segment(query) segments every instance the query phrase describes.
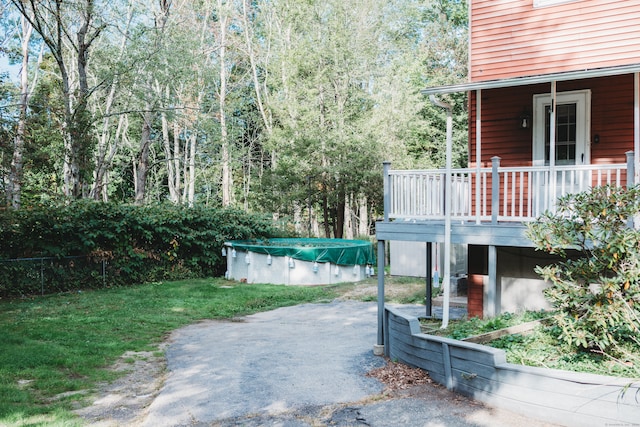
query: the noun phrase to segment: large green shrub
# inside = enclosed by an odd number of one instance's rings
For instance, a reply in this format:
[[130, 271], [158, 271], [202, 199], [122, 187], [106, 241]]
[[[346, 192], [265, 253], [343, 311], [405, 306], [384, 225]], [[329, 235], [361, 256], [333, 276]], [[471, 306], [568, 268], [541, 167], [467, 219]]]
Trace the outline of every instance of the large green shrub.
[[[530, 225], [528, 231], [529, 236], [539, 249], [560, 256], [563, 261], [537, 268], [537, 272], [545, 279], [551, 282], [551, 286], [545, 291], [546, 296], [558, 311], [555, 321], [560, 340], [574, 348], [590, 350], [622, 358], [629, 345], [638, 347], [640, 327], [640, 232], [633, 225], [633, 221], [640, 213], [640, 187], [626, 189], [610, 186], [594, 187], [588, 192], [567, 195], [560, 200], [555, 214], [547, 212]], [[573, 249], [578, 256], [567, 256], [567, 249]]]
[[[277, 237], [281, 234], [269, 218], [232, 209], [216, 209], [200, 206], [188, 207], [165, 204], [142, 206], [123, 205], [84, 201], [62, 206], [37, 206], [16, 211], [0, 211], [0, 296], [32, 294], [46, 288], [55, 292], [91, 286], [117, 285], [146, 282], [154, 280], [217, 276], [224, 273], [225, 262], [221, 255], [222, 244], [227, 240], [272, 237]], [[32, 261], [6, 261], [19, 258], [39, 258]], [[42, 284], [41, 276], [46, 277], [46, 285]]]

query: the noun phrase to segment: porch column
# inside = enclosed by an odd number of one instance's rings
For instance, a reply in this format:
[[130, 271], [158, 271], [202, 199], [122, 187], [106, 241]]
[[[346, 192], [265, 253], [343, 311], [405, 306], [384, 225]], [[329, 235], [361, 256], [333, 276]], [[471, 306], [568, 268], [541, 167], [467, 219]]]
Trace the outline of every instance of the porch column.
[[481, 220], [481, 208], [481, 166], [482, 166], [481, 159], [481, 104], [482, 90], [480, 89], [476, 91], [476, 160], [476, 171], [475, 190], [476, 224], [480, 224]]
[[[626, 180], [626, 187], [629, 188], [634, 185], [635, 177], [635, 151], [628, 151], [624, 154], [626, 154], [627, 173]], [[631, 228], [637, 228], [637, 225], [639, 222], [637, 217], [627, 219], [627, 226]]]
[[640, 183], [640, 180], [636, 174], [640, 172], [640, 73], [636, 72], [634, 75], [634, 163], [634, 172], [632, 182], [634, 184]]
[[385, 161], [383, 164], [383, 207], [384, 221], [387, 222], [389, 221], [390, 205], [390, 190], [389, 173], [391, 166], [391, 162]]
[[625, 153], [626, 155], [627, 170], [626, 185], [628, 187], [634, 185], [635, 171], [635, 151], [628, 151]]
[[498, 171], [500, 164], [501, 159], [498, 155], [491, 158], [492, 166], [492, 188], [491, 203], [492, 223], [496, 225], [498, 221], [500, 198], [500, 179]]
[[548, 202], [547, 206], [555, 213], [557, 179], [556, 172], [555, 156], [556, 144], [556, 80], [551, 81], [551, 104], [550, 108], [549, 149], [549, 168], [550, 172], [549, 185]]
[[382, 240], [378, 240], [377, 247], [377, 277], [378, 283], [377, 298], [378, 320], [377, 343], [374, 347], [374, 355], [384, 355], [384, 324], [385, 292], [385, 285], [384, 281], [385, 273], [385, 245], [386, 241]]

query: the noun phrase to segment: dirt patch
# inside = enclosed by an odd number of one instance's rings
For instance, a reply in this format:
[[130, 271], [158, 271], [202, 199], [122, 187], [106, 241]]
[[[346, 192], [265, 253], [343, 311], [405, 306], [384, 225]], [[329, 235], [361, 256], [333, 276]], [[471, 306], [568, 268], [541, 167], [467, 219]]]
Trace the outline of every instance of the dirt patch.
[[[420, 298], [424, 298], [425, 286], [424, 279], [416, 278], [410, 281], [405, 278], [400, 279], [396, 278], [385, 278], [385, 299], [389, 302], [400, 302], [412, 299], [421, 294]], [[337, 299], [344, 300], [352, 300], [375, 301], [377, 298], [377, 283], [373, 283], [373, 280], [369, 279], [368, 281], [355, 284], [349, 287], [344, 287], [341, 291], [341, 296]]]
[[164, 343], [157, 352], [126, 352], [110, 369], [117, 372], [125, 372], [127, 373], [112, 383], [101, 384], [91, 398], [92, 405], [76, 410], [75, 413], [87, 421], [90, 425], [107, 427], [127, 425], [132, 426], [138, 424], [144, 415], [144, 411], [154, 399], [163, 384], [166, 370], [166, 362], [163, 352], [165, 345]]

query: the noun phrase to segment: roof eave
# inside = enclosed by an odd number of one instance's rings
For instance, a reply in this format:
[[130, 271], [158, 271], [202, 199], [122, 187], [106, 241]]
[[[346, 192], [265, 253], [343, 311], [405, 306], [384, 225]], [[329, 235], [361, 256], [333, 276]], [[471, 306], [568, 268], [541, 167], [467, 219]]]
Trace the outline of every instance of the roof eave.
[[640, 72], [640, 64], [633, 64], [629, 65], [601, 68], [555, 73], [513, 78], [464, 83], [452, 85], [426, 88], [420, 92], [424, 95], [432, 95], [471, 91], [485, 89], [491, 89], [512, 87], [530, 85], [544, 83], [549, 83], [553, 81], [560, 81], [577, 80], [590, 78], [612, 76]]

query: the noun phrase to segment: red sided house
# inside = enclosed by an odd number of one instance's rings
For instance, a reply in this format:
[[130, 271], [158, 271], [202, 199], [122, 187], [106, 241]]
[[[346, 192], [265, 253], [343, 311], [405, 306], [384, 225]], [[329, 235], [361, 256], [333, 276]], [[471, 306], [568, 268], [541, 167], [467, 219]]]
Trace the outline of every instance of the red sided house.
[[[377, 222], [378, 262], [384, 262], [386, 241], [426, 242], [428, 251], [433, 242], [444, 243], [445, 259], [443, 276], [446, 310], [448, 282], [447, 247], [453, 243], [468, 244], [468, 292], [470, 316], [492, 316], [504, 311], [544, 307], [543, 285], [533, 268], [548, 261], [544, 254], [534, 250], [532, 242], [525, 235], [526, 224], [547, 209], [553, 209], [558, 196], [605, 184], [625, 185], [638, 181], [640, 142], [640, 2], [631, 0], [470, 0], [470, 82], [452, 86], [427, 88], [423, 91], [436, 102], [444, 94], [465, 91], [469, 96], [469, 165], [463, 169], [404, 171], [385, 164], [385, 197], [384, 220]], [[384, 291], [384, 276], [379, 274], [379, 288]]]

